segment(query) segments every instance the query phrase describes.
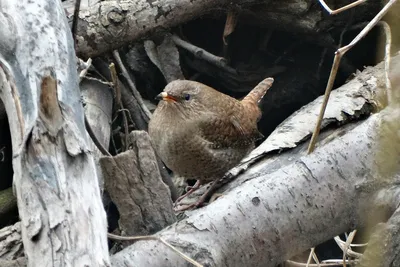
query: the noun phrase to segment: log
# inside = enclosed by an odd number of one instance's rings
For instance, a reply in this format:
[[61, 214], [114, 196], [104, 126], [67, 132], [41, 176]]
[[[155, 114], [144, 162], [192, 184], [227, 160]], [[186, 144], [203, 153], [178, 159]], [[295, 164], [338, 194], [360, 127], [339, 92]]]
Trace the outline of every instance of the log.
[[[346, 24], [342, 14], [333, 17], [325, 16], [323, 8], [312, 0], [288, 0], [280, 1], [262, 0], [237, 0], [233, 2], [226, 0], [169, 0], [151, 1], [142, 0], [138, 1], [102, 1], [80, 12], [77, 36], [78, 45], [77, 50], [79, 56], [85, 58], [94, 57], [128, 44], [154, 33], [158, 30], [173, 27], [207, 14], [224, 14], [230, 6], [243, 11], [243, 15], [252, 18], [248, 20], [254, 22], [254, 17], [258, 18], [256, 22], [263, 22], [266, 27], [279, 29], [310, 36], [321, 35], [319, 41], [322, 45], [333, 47], [334, 43], [329, 34], [321, 34], [323, 32], [327, 32], [333, 25], [337, 27]], [[377, 1], [366, 1], [354, 15], [354, 22], [365, 21], [372, 18], [369, 10], [378, 10], [381, 4]], [[343, 6], [349, 3], [345, 0], [335, 1], [336, 6]], [[251, 5], [255, 8], [250, 9]]]
[[[374, 133], [378, 130], [381, 114], [376, 114], [356, 127], [351, 124], [331, 135], [317, 151], [312, 154], [295, 158], [291, 155], [281, 155], [284, 164], [280, 165], [278, 160], [270, 162], [269, 166], [262, 166], [273, 170], [268, 173], [256, 170], [246, 174], [249, 180], [203, 208], [192, 212], [190, 216], [157, 234], [205, 266], [275, 266], [283, 261], [346, 231], [367, 225], [366, 214], [375, 214], [384, 207], [390, 214], [395, 210], [399, 201], [399, 188], [393, 186], [398, 180], [393, 177], [390, 183], [382, 183], [375, 180], [375, 156], [377, 137]], [[186, 266], [184, 261], [160, 243], [149, 241], [139, 241], [111, 257], [112, 266], [129, 266]], [[385, 199], [377, 197], [385, 194]]]
[[0, 97], [5, 106], [10, 125], [13, 153], [14, 184], [21, 221], [21, 230], [24, 247], [29, 266], [109, 266], [109, 260], [106, 235], [106, 216], [102, 205], [93, 156], [89, 150], [88, 136], [85, 129], [76, 68], [77, 64], [72, 37], [60, 2], [47, 0], [3, 1], [0, 13], [0, 59], [0, 83], [2, 87]]
[[[400, 188], [396, 185], [400, 174], [398, 168], [384, 175], [379, 171], [381, 159], [398, 158], [400, 153], [393, 154], [390, 149], [381, 149], [382, 136], [381, 129], [385, 118], [398, 114], [398, 108], [387, 108], [363, 121], [352, 122], [339, 129], [325, 132], [317, 150], [312, 155], [305, 155], [306, 144], [301, 144], [310, 134], [314, 120], [320, 106], [317, 100], [295, 113], [285, 122], [258, 148], [250, 154], [236, 173], [245, 172], [237, 177], [238, 182], [219, 198], [204, 208], [186, 213], [189, 217], [158, 233], [162, 237], [205, 266], [266, 266], [275, 266], [283, 261], [346, 231], [357, 228], [374, 226], [378, 222], [384, 220], [398, 208]], [[368, 68], [332, 95], [332, 101], [325, 118], [324, 125], [328, 126], [337, 120], [346, 121], [356, 118], [364, 112], [371, 112], [371, 105], [376, 104], [376, 95], [384, 87], [383, 69], [381, 64], [374, 68]], [[140, 241], [123, 250], [112, 257], [112, 266], [123, 266], [130, 263], [140, 266], [146, 262], [146, 266], [185, 266], [183, 261], [160, 243], [149, 241]], [[393, 81], [398, 80], [400, 56], [396, 56], [393, 60], [391, 76]], [[386, 227], [385, 236], [396, 235], [396, 228], [393, 222]], [[400, 138], [398, 134], [391, 137], [393, 142], [399, 142]], [[394, 216], [392, 221], [396, 222], [398, 216]], [[279, 154], [275, 153], [283, 150], [287, 151]]]

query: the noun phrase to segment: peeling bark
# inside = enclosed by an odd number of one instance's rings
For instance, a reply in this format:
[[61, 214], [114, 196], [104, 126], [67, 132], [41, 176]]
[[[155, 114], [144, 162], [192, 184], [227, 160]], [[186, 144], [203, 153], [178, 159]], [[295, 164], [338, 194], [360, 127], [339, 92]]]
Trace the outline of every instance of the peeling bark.
[[22, 228], [22, 239], [29, 266], [109, 266], [109, 261], [106, 236], [106, 219], [100, 196], [100, 192], [93, 157], [89, 152], [88, 137], [85, 130], [82, 104], [80, 100], [75, 54], [71, 35], [60, 1], [38, 0], [36, 1], [2, 1], [1, 6], [0, 19], [2, 26], [0, 32], [0, 96], [5, 106], [10, 125], [13, 149], [14, 186], [16, 192]]
[[[236, 180], [225, 188], [224, 195], [204, 208], [186, 213], [189, 217], [162, 231], [158, 235], [170, 242], [201, 263], [207, 266], [266, 266], [274, 266], [283, 261], [346, 231], [361, 227], [370, 227], [385, 219], [396, 210], [400, 199], [400, 189], [396, 185], [400, 176], [398, 168], [383, 175], [381, 169], [379, 159], [399, 158], [388, 149], [381, 149], [380, 144], [383, 118], [391, 118], [396, 123], [399, 110], [388, 108], [370, 117], [365, 121], [350, 123], [337, 130], [329, 130], [323, 133], [317, 149], [312, 155], [306, 155], [306, 144], [300, 144], [310, 135], [313, 123], [318, 114], [320, 99], [316, 99], [283, 122], [269, 138], [245, 159], [242, 164], [233, 170], [233, 175], [243, 172]], [[326, 112], [323, 125], [348, 122], [362, 114], [369, 114], [376, 103], [376, 97], [384, 87], [383, 64], [368, 68], [346, 84], [332, 93], [331, 101]], [[122, 266], [128, 262], [139, 266], [145, 262], [147, 266], [184, 266], [184, 262], [157, 242], [143, 241], [130, 246], [112, 257], [112, 266]], [[393, 81], [397, 80], [400, 55], [392, 58], [393, 69], [391, 73]], [[396, 227], [386, 226], [385, 235], [396, 234]], [[390, 137], [398, 142], [399, 135], [395, 132]], [[277, 154], [282, 148], [287, 151]], [[397, 257], [388, 257], [394, 261]]]
[[[108, 86], [96, 81], [83, 79], [80, 85], [82, 98], [84, 104], [86, 116], [91, 127], [95, 135], [104, 148], [108, 148], [110, 141], [112, 114], [113, 100], [112, 89]], [[104, 180], [101, 172], [101, 168], [98, 161], [103, 155], [90, 138], [90, 148], [93, 152], [95, 159], [97, 175], [99, 180], [99, 185], [102, 192], [104, 188]]]
[[[357, 126], [350, 125], [337, 131], [329, 136], [314, 154], [295, 157], [281, 155], [285, 163], [276, 169], [274, 161], [261, 167], [273, 170], [267, 174], [255, 166], [243, 175], [248, 177], [248, 181], [224, 195], [204, 208], [191, 212], [189, 217], [161, 231], [158, 235], [171, 243], [205, 266], [264, 266], [273, 266], [305, 250], [348, 230], [366, 225], [365, 214], [373, 214], [384, 208], [390, 212], [394, 211], [398, 202], [399, 187], [392, 187], [398, 180], [394, 179], [389, 183], [374, 179], [376, 175], [375, 155], [377, 139], [376, 133], [380, 122], [380, 114], [372, 116]], [[183, 260], [159, 243], [150, 241], [140, 241], [111, 257], [113, 266], [125, 266], [129, 264], [136, 266], [185, 266]], [[386, 196], [385, 202], [376, 200], [381, 193]]]
[[[21, 231], [20, 222], [15, 224], [4, 228], [0, 230], [0, 250], [1, 260], [6, 260], [8, 261], [15, 260], [24, 256], [23, 246], [21, 236]], [[5, 265], [0, 264], [1, 267]]]
[[129, 136], [129, 146], [131, 149], [120, 154], [114, 157], [103, 157], [100, 161], [105, 179], [106, 190], [117, 207], [120, 215], [119, 224], [121, 232], [125, 235], [131, 236], [136, 235], [145, 235], [152, 234], [177, 221], [172, 206], [171, 195], [168, 188], [162, 181], [153, 149], [150, 142], [150, 138], [146, 132], [142, 131], [134, 131]]

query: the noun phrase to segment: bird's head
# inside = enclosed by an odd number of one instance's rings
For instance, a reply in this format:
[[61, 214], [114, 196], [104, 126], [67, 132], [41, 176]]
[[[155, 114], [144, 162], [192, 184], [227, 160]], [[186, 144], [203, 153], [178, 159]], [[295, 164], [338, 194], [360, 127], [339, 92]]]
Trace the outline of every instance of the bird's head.
[[169, 107], [174, 109], [178, 109], [182, 112], [185, 113], [189, 111], [197, 111], [204, 108], [207, 104], [207, 91], [211, 89], [203, 84], [194, 81], [184, 80], [177, 80], [170, 82], [160, 94], [155, 97], [163, 102], [159, 104], [164, 107]]

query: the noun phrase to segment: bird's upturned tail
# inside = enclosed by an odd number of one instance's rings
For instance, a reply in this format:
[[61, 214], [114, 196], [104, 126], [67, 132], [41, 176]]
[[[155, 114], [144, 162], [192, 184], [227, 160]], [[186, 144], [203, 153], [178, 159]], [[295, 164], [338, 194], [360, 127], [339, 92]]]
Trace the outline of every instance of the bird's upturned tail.
[[250, 102], [256, 104], [262, 99], [268, 90], [272, 85], [274, 81], [274, 79], [272, 78], [267, 78], [262, 81], [253, 89], [249, 92], [247, 96], [245, 96], [242, 100], [242, 102]]

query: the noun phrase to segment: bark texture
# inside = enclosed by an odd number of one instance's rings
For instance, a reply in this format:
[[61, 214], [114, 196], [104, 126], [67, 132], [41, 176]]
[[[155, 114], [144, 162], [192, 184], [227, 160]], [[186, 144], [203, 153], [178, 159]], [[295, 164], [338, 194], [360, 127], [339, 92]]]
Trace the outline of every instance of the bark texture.
[[[316, 4], [314, 0], [287, 0], [283, 1], [271, 0], [237, 0], [233, 1], [221, 0], [166, 0], [154, 1], [140, 0], [138, 1], [105, 1], [97, 4], [80, 13], [78, 31], [78, 54], [82, 57], [93, 57], [120, 47], [159, 30], [170, 28], [199, 17], [206, 14], [226, 13], [229, 7], [243, 11], [244, 16], [250, 17], [249, 21], [260, 23], [272, 28], [277, 28], [300, 34], [314, 35], [326, 31], [333, 25], [338, 26], [342, 15], [331, 17], [325, 16], [322, 7]], [[372, 15], [368, 10], [375, 10], [381, 3], [377, 1], [367, 1], [354, 16], [354, 21], [364, 21]], [[321, 34], [320, 43], [333, 47], [334, 43], [330, 36]], [[349, 1], [342, 0], [334, 2], [337, 7], [346, 5]]]
[[22, 230], [22, 239], [29, 266], [109, 266], [109, 261], [106, 236], [106, 219], [100, 196], [100, 192], [93, 157], [90, 153], [83, 117], [83, 108], [80, 99], [75, 54], [72, 38], [64, 12], [59, 1], [40, 0], [32, 1], [1, 1], [2, 8], [0, 14], [1, 27], [0, 34], [0, 96], [5, 106], [10, 125], [13, 149], [14, 186], [17, 197]]
[[[108, 86], [97, 81], [83, 79], [80, 85], [82, 99], [84, 103], [86, 117], [92, 129], [98, 140], [106, 150], [108, 148], [110, 141], [112, 114], [113, 100], [112, 89]], [[93, 152], [95, 159], [97, 175], [101, 192], [104, 188], [104, 180], [102, 176], [99, 160], [103, 155], [90, 138], [90, 148]]]
[[176, 220], [172, 206], [171, 196], [168, 188], [162, 181], [153, 149], [147, 132], [141, 131], [135, 131], [130, 134], [128, 143], [131, 149], [114, 157], [103, 157], [100, 161], [105, 177], [106, 190], [117, 207], [120, 215], [119, 224], [121, 232], [125, 235], [131, 236], [136, 235], [145, 235], [152, 234], [175, 222]]
[[[378, 212], [374, 205], [385, 208], [390, 212], [394, 211], [399, 200], [397, 196], [399, 189], [391, 187], [396, 180], [389, 184], [376, 179], [375, 166], [376, 136], [380, 121], [380, 115], [374, 115], [353, 129], [342, 129], [329, 136], [315, 153], [297, 158], [291, 157], [285, 158], [285, 162], [277, 169], [274, 161], [261, 167], [276, 170], [266, 173], [260, 168], [255, 167], [243, 175], [249, 177], [247, 181], [204, 208], [195, 211], [187, 218], [160, 232], [159, 235], [198, 261], [206, 266], [275, 266], [284, 260], [350, 229], [365, 226], [366, 215]], [[160, 243], [149, 241], [140, 241], [111, 257], [113, 266], [179, 266], [186, 266], [184, 261]], [[378, 205], [375, 197], [380, 194], [385, 194], [387, 198], [383, 205]]]
[[[393, 158], [394, 154], [388, 149], [381, 149], [382, 133], [382, 118], [397, 118], [398, 109], [390, 108], [371, 116], [365, 121], [349, 124], [335, 131], [328, 131], [324, 133], [317, 150], [312, 155], [306, 155], [306, 144], [295, 147], [310, 135], [313, 123], [317, 116], [321, 100], [317, 99], [283, 122], [269, 138], [247, 158], [240, 167], [233, 171], [233, 175], [243, 172], [234, 183], [227, 187], [231, 189], [217, 200], [206, 207], [186, 214], [190, 216], [158, 234], [206, 266], [273, 266], [301, 252], [348, 230], [374, 225], [395, 211], [399, 202], [399, 188], [395, 185], [400, 177], [398, 168], [383, 175], [380, 169], [378, 158], [384, 159]], [[377, 67], [367, 69], [341, 88], [334, 92], [324, 120], [324, 126], [334, 123], [340, 123], [369, 114], [376, 105], [376, 96], [384, 87], [383, 67], [380, 63]], [[161, 244], [149, 241], [141, 241], [116, 254], [112, 259], [113, 266], [123, 266], [128, 262], [134, 266], [140, 266], [146, 262], [146, 266], [185, 266], [185, 263]], [[398, 76], [399, 55], [393, 58], [392, 81]], [[390, 227], [385, 231], [386, 237], [391, 233], [396, 235], [396, 228]], [[295, 148], [278, 155], [275, 152], [289, 148]], [[400, 139], [396, 133], [393, 138]], [[391, 134], [389, 139], [394, 141]]]
[[[23, 246], [21, 236], [21, 223], [19, 222], [15, 224], [4, 228], [0, 230], [0, 252], [1, 260], [6, 260], [10, 261], [15, 260], [24, 256]], [[5, 265], [0, 264], [1, 267]]]

